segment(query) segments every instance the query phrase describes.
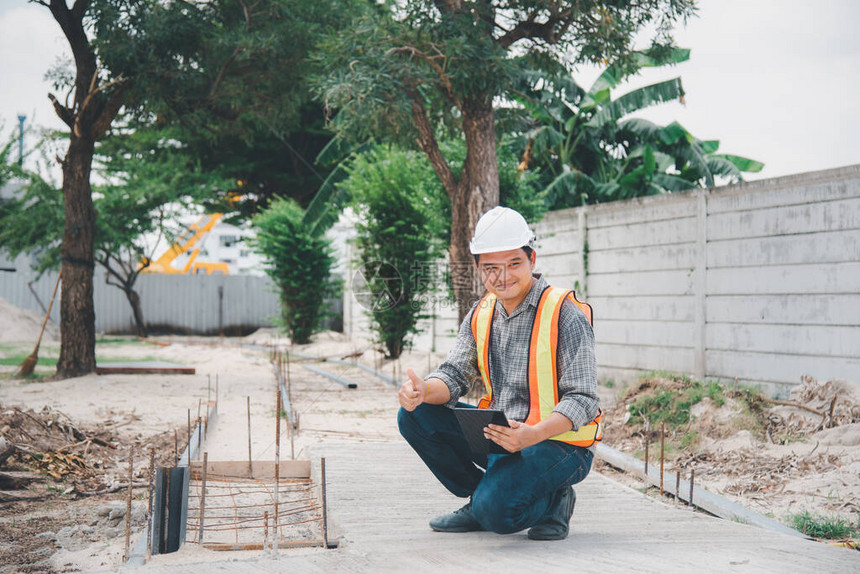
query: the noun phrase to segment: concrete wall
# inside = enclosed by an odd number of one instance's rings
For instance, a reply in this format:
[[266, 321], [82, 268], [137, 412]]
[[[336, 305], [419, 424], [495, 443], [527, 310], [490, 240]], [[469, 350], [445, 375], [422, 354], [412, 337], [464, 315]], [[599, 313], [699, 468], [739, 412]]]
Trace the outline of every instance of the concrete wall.
[[[700, 190], [548, 213], [535, 229], [538, 236], [538, 268], [555, 285], [573, 287], [594, 306], [599, 377], [627, 382], [650, 370], [668, 370], [697, 376], [757, 385], [773, 395], [783, 395], [806, 374], [820, 380], [836, 378], [860, 380], [860, 165], [844, 168], [757, 181], [710, 190]], [[426, 321], [414, 347], [444, 351], [450, 348], [457, 325], [455, 308], [445, 307], [434, 322]], [[369, 337], [361, 310], [347, 289], [346, 331], [356, 337]]]

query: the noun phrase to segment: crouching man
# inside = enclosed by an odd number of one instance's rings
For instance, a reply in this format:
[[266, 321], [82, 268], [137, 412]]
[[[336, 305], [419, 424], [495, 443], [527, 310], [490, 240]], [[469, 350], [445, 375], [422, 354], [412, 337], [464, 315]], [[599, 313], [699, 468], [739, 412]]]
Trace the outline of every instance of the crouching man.
[[[537, 540], [559, 540], [567, 537], [576, 497], [572, 485], [584, 480], [591, 468], [593, 444], [601, 437], [590, 307], [578, 302], [570, 291], [552, 287], [539, 275], [535, 275], [534, 235], [523, 217], [512, 209], [497, 207], [481, 216], [470, 244], [487, 295], [473, 307], [461, 325], [455, 345], [443, 363], [423, 381], [409, 368], [409, 380], [400, 387], [398, 421], [400, 432], [442, 484], [456, 496], [470, 499], [462, 508], [430, 520], [431, 529], [442, 532], [491, 531], [502, 534], [528, 529], [528, 537]], [[482, 455], [470, 451], [452, 408], [470, 406], [457, 401], [468, 391], [468, 381], [482, 379], [487, 394], [478, 405], [503, 411], [511, 426], [490, 425], [484, 429], [485, 436], [511, 453]]]

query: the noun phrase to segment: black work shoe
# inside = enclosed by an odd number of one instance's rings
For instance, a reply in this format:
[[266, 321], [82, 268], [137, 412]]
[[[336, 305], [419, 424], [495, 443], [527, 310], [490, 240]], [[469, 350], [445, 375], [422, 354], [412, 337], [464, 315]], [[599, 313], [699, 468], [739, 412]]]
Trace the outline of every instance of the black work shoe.
[[545, 519], [531, 528], [528, 532], [528, 538], [535, 540], [562, 540], [568, 536], [570, 519], [573, 513], [576, 500], [575, 490], [571, 487], [565, 487], [557, 496], [557, 501], [554, 507]]
[[434, 531], [445, 532], [461, 532], [480, 531], [484, 530], [472, 513], [471, 501], [454, 512], [436, 517], [429, 522], [430, 526]]

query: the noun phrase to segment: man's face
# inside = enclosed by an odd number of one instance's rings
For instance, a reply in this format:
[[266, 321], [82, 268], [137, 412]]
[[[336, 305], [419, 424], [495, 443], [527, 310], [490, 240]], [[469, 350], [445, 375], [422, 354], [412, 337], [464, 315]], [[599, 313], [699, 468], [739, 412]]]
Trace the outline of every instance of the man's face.
[[534, 251], [529, 258], [522, 248], [512, 250], [483, 254], [479, 256], [478, 266], [481, 280], [486, 289], [496, 295], [503, 303], [510, 302], [518, 304], [528, 293], [531, 286], [532, 272], [534, 268], [535, 258]]

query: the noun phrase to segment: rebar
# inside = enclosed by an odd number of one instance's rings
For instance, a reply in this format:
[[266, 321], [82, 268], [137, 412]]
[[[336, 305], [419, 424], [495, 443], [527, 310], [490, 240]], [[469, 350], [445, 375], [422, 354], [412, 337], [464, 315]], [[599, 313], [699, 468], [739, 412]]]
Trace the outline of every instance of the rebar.
[[273, 531], [274, 541], [274, 550], [278, 550], [279, 529], [279, 490], [280, 436], [280, 424], [281, 394], [280, 385], [276, 390], [276, 438], [275, 461], [274, 469], [275, 471], [275, 493], [274, 516], [274, 527]]
[[665, 453], [664, 449], [665, 429], [665, 423], [664, 421], [661, 422], [660, 451], [660, 495], [663, 496], [664, 494], [664, 463]]
[[206, 492], [208, 461], [208, 451], [204, 452], [203, 465], [202, 480], [201, 497], [199, 509], [199, 532], [198, 539], [201, 544], [203, 542], [204, 530], [204, 518], [205, 512]]
[[321, 484], [322, 506], [322, 527], [323, 541], [326, 548], [328, 547], [327, 511], [326, 492], [326, 464], [325, 457], [321, 457], [320, 465], [321, 471]]
[[187, 464], [190, 464], [191, 454], [190, 450], [191, 444], [191, 422], [190, 407], [187, 411], [187, 440], [186, 451], [188, 458]]
[[248, 438], [248, 467], [249, 477], [253, 478], [252, 453], [251, 421], [250, 404], [250, 396], [246, 396], [247, 410], [247, 416]]
[[[153, 512], [154, 481], [155, 475], [155, 451], [154, 447], [150, 447], [149, 483], [148, 502], [147, 540], [146, 551], [147, 557], [151, 555], [152, 548], [151, 545], [152, 530], [153, 526], [152, 522]], [[174, 436], [176, 441], [176, 432], [174, 428]]]
[[133, 468], [134, 446], [131, 444], [129, 452], [129, 474], [128, 491], [126, 505], [125, 538], [124, 561], [128, 560], [130, 553], [130, 531], [131, 511], [133, 491]]
[[650, 438], [649, 433], [646, 427], [645, 436], [645, 453], [644, 457], [645, 459], [645, 463], [644, 470], [645, 474], [646, 490], [648, 486], [648, 478], [649, 456], [649, 450]]
[[695, 507], [693, 504], [694, 482], [695, 469], [691, 467], [690, 480], [690, 485], [689, 502], [691, 510], [695, 511]]

